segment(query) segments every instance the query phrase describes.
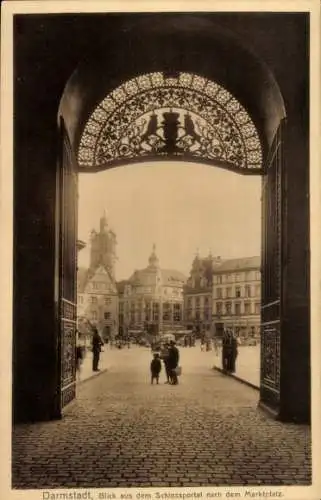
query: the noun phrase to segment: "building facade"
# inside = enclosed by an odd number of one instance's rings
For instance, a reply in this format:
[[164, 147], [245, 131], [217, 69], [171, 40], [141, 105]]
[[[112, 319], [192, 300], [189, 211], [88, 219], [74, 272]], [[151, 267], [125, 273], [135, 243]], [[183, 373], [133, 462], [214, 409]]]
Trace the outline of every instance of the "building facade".
[[118, 292], [115, 280], [116, 243], [116, 234], [109, 227], [105, 212], [100, 221], [100, 227], [99, 232], [91, 231], [90, 248], [90, 264], [88, 269], [78, 268], [77, 285], [77, 315], [78, 329], [81, 334], [87, 338], [90, 331], [90, 326], [96, 326], [100, 334], [105, 340], [114, 338], [118, 333]]
[[205, 332], [210, 332], [212, 327], [212, 305], [213, 275], [214, 271], [221, 263], [221, 258], [217, 257], [213, 258], [211, 254], [206, 258], [202, 258], [197, 254], [192, 264], [190, 275], [184, 288], [184, 322], [187, 329], [196, 331], [196, 335], [201, 335]]
[[148, 332], [154, 335], [183, 328], [183, 287], [186, 282], [186, 277], [178, 271], [174, 270], [162, 269], [159, 264], [159, 260], [156, 254], [155, 244], [148, 261], [148, 266], [141, 270], [136, 270], [128, 280], [122, 281], [117, 284], [119, 296], [119, 325], [121, 334], [126, 335], [131, 332]]
[[213, 296], [212, 307], [213, 333], [218, 336], [221, 336], [224, 329], [232, 329], [237, 336], [247, 338], [251, 337], [260, 338], [260, 320], [261, 298], [261, 284], [260, 257], [256, 257], [225, 260], [220, 266], [216, 268], [213, 274]]

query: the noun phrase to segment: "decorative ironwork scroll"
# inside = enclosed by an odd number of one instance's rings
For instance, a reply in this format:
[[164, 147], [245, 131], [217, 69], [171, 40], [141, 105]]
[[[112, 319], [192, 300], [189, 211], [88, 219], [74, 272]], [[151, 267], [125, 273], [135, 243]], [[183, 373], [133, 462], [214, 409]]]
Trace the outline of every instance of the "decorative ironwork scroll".
[[177, 77], [167, 77], [161, 72], [142, 75], [124, 83], [108, 95], [96, 108], [87, 122], [82, 135], [78, 152], [78, 162], [81, 169], [97, 169], [146, 158], [169, 158], [198, 161], [212, 162], [237, 171], [261, 173], [262, 167], [262, 151], [259, 137], [255, 126], [246, 110], [229, 92], [217, 84], [202, 77], [187, 73], [179, 73]]

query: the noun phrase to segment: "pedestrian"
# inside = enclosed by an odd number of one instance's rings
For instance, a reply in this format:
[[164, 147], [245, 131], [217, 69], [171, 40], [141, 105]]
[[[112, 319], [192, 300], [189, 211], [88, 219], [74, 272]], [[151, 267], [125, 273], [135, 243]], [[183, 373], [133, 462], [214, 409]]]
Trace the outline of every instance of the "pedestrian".
[[98, 367], [100, 356], [101, 348], [104, 343], [101, 338], [98, 332], [97, 328], [94, 328], [92, 342], [93, 361], [93, 365], [92, 367], [93, 371], [99, 371]]
[[163, 361], [165, 369], [166, 377], [167, 380], [166, 381], [167, 384], [171, 383], [171, 375], [170, 371], [168, 357], [169, 359], [169, 347], [167, 343], [165, 343], [162, 348], [161, 351], [160, 357]]
[[173, 385], [177, 385], [178, 383], [177, 371], [179, 360], [179, 351], [175, 344], [175, 341], [171, 340], [170, 343], [168, 361], [170, 373], [171, 384]]
[[161, 370], [161, 362], [160, 358], [159, 353], [154, 353], [153, 356], [153, 360], [152, 360], [150, 365], [151, 375], [151, 383], [152, 385], [154, 381], [156, 378], [156, 383], [159, 384], [159, 377]]
[[231, 373], [235, 373], [236, 369], [236, 360], [238, 353], [238, 342], [236, 336], [233, 332], [231, 332], [230, 339], [230, 345], [231, 343], [230, 350], [229, 369], [230, 374]]
[[215, 352], [215, 356], [218, 356], [219, 354], [219, 350], [218, 339], [216, 335], [215, 335], [213, 339], [214, 348]]
[[230, 337], [229, 333], [226, 329], [223, 334], [222, 343], [222, 367], [225, 372], [229, 371], [230, 361]]
[[84, 355], [84, 349], [80, 342], [79, 336], [79, 332], [77, 330], [76, 332], [76, 364], [77, 378], [80, 379], [81, 367], [83, 361]]

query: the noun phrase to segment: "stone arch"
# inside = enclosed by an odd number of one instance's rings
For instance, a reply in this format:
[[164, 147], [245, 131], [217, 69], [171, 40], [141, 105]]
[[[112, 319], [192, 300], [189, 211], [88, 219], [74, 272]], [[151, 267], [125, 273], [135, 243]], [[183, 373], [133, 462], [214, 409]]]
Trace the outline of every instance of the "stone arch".
[[[243, 151], [240, 171], [262, 173], [262, 169], [257, 166], [265, 162], [276, 132], [282, 120], [286, 115], [284, 102], [277, 82], [266, 64], [230, 31], [209, 20], [186, 16], [157, 19], [152, 23], [146, 19], [129, 26], [123, 33], [118, 45], [111, 54], [108, 49], [108, 38], [104, 33], [100, 33], [99, 42], [92, 52], [84, 57], [67, 82], [60, 103], [58, 115], [63, 116], [74, 151], [78, 152], [81, 143], [84, 139], [84, 131], [91, 119], [103, 120], [102, 114], [107, 99], [116, 99], [119, 108], [121, 101], [121, 93], [132, 87], [139, 86], [143, 79], [153, 79], [150, 88], [145, 88], [145, 95], [163, 89], [164, 93], [172, 88], [172, 97], [176, 91], [176, 99], [172, 99], [173, 103], [179, 99], [183, 90], [197, 94], [207, 102], [207, 107], [216, 113], [219, 107], [233, 119], [233, 107], [237, 106], [247, 114], [252, 126], [256, 128], [257, 134], [261, 144], [261, 159], [257, 161], [256, 167], [246, 168], [247, 162]], [[235, 162], [230, 162], [217, 156], [217, 164], [229, 168], [235, 168]], [[125, 159], [113, 158], [114, 165], [128, 163], [135, 160], [134, 155]], [[187, 162], [189, 158], [206, 161], [206, 155], [200, 156], [190, 155], [185, 152], [182, 158]], [[130, 47], [130, 57], [124, 58], [124, 47]], [[105, 162], [103, 168], [109, 168], [112, 162]], [[149, 44], [141, 43], [144, 38], [148, 38]], [[230, 98], [229, 109], [223, 108]], [[211, 128], [207, 119], [207, 129], [210, 134]], [[202, 35], [195, 38], [195, 32], [200, 33], [202, 29]], [[153, 158], [158, 159], [159, 155], [152, 153]], [[86, 165], [79, 165], [86, 172]], [[175, 47], [171, 42], [175, 35]], [[207, 158], [209, 162], [213, 162], [213, 158]], [[192, 84], [187, 83], [190, 76]], [[135, 96], [129, 92], [128, 97]], [[182, 83], [185, 78], [185, 89]], [[94, 170], [90, 164], [90, 171]], [[218, 100], [220, 95], [222, 102]]]

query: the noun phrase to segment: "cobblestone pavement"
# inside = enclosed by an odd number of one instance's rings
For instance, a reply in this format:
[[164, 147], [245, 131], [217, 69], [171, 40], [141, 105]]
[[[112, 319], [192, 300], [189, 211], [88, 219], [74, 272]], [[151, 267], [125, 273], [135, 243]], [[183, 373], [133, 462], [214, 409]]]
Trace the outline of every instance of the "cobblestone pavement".
[[200, 353], [197, 348], [181, 349], [183, 373], [178, 386], [164, 385], [164, 373], [159, 385], [151, 386], [149, 376], [150, 351], [143, 348], [135, 348], [125, 351], [111, 351], [108, 371], [79, 386], [77, 399], [68, 406], [61, 421], [16, 426], [13, 436], [13, 488], [184, 486], [269, 485], [310, 484], [310, 433], [308, 427], [276, 422], [257, 409], [258, 392], [211, 369], [213, 353]]

